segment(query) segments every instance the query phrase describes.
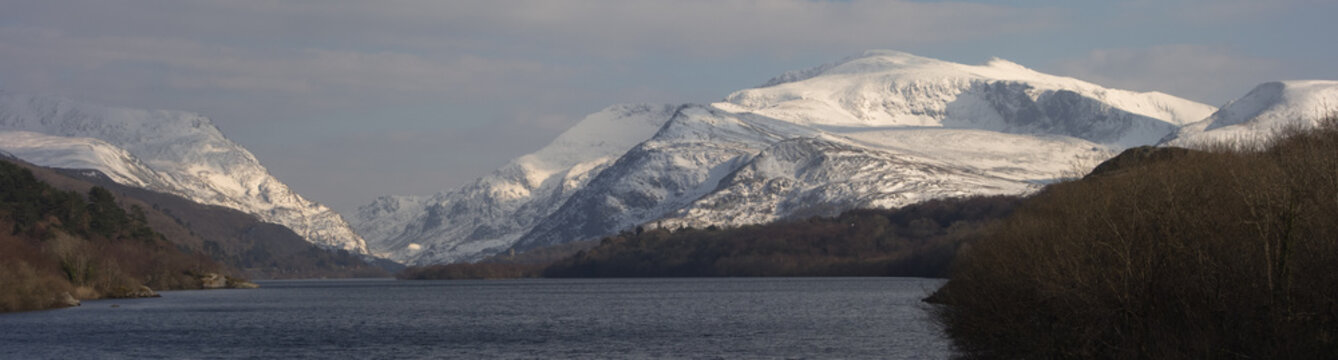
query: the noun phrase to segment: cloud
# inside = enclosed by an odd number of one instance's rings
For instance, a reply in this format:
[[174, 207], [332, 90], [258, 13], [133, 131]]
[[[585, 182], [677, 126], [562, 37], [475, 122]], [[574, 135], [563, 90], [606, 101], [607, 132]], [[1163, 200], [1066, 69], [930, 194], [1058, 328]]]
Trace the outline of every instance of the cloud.
[[1326, 0], [1165, 0], [1138, 0], [1124, 3], [1125, 10], [1131, 14], [1163, 16], [1179, 21], [1184, 21], [1197, 24], [1239, 24], [1243, 22], [1253, 22], [1267, 20], [1299, 9], [1328, 4]]
[[1027, 11], [999, 6], [956, 2], [926, 3], [894, 1], [733, 1], [587, 1], [577, 2], [531, 1], [520, 4], [491, 2], [471, 9], [474, 24], [491, 32], [536, 39], [534, 46], [552, 46], [609, 57], [666, 56], [716, 57], [758, 52], [783, 55], [791, 51], [840, 49], [846, 52], [867, 47], [872, 41], [887, 47], [901, 47], [1039, 30], [1054, 24], [1058, 14], [1050, 11]]
[[866, 46], [872, 37], [887, 46], [903, 46], [996, 36], [1043, 29], [1059, 22], [1062, 14], [1052, 10], [1022, 9], [974, 3], [953, 2], [757, 0], [698, 1], [593, 0], [579, 1], [529, 0], [507, 1], [344, 1], [317, 3], [237, 1], [85, 1], [39, 2], [13, 12], [4, 22], [65, 29], [72, 36], [181, 37], [213, 43], [290, 46], [295, 43], [323, 49], [399, 48], [416, 52], [459, 51], [493, 51], [513, 54], [564, 49], [572, 54], [616, 57], [678, 55], [712, 56], [762, 51], [775, 54], [777, 44], [803, 49]]
[[0, 15], [0, 52], [6, 60], [0, 79], [9, 90], [67, 93], [73, 91], [122, 94], [93, 96], [93, 100], [172, 107], [130, 97], [164, 96], [209, 91], [263, 93], [301, 103], [345, 104], [379, 100], [445, 98], [469, 101], [503, 96], [545, 96], [541, 90], [579, 85], [579, 78], [605, 76], [598, 73], [633, 61], [653, 62], [662, 57], [703, 61], [725, 57], [766, 57], [818, 52], [834, 57], [870, 48], [894, 48], [1001, 36], [1044, 29], [1058, 22], [1059, 12], [957, 2], [756, 0], [684, 1], [596, 0], [584, 1], [523, 0], [513, 1], [325, 1], [317, 3], [249, 1], [86, 1], [19, 2]]
[[[79, 37], [48, 29], [0, 28], [0, 53], [9, 54], [8, 73], [20, 69], [27, 73], [97, 72], [110, 73], [115, 67], [130, 65], [155, 68], [158, 75], [147, 79], [137, 73], [120, 80], [128, 82], [163, 81], [156, 86], [184, 90], [207, 89], [244, 92], [264, 92], [282, 96], [346, 93], [374, 94], [380, 96], [401, 96], [414, 93], [430, 93], [461, 98], [495, 95], [511, 90], [500, 86], [541, 79], [557, 80], [567, 72], [560, 67], [523, 59], [490, 59], [471, 54], [437, 57], [391, 51], [361, 52], [307, 48], [270, 49], [221, 45], [170, 37], [153, 38], [143, 37], [107, 36]], [[69, 84], [30, 84], [45, 88], [80, 85], [80, 79], [71, 79]], [[101, 77], [87, 80], [104, 81]]]
[[[753, 72], [773, 58], [804, 57], [826, 61], [869, 48], [902, 48], [1013, 36], [1054, 28], [1063, 18], [1061, 11], [958, 2], [757, 0], [702, 1], [590, 0], [443, 1], [427, 0], [284, 2], [262, 1], [74, 0], [8, 2], [0, 17], [0, 90], [67, 96], [117, 106], [190, 110], [207, 114], [235, 140], [253, 149], [266, 165], [301, 193], [313, 188], [315, 200], [344, 204], [343, 197], [421, 191], [429, 183], [460, 184], [487, 172], [482, 169], [536, 148], [584, 115], [616, 102], [711, 101], [725, 91], [762, 82], [773, 71], [737, 82], [717, 80], [722, 74], [748, 65]], [[417, 177], [411, 183], [386, 185], [374, 175], [401, 172]], [[701, 64], [726, 64], [725, 69], [701, 74]], [[356, 118], [359, 113], [395, 114], [399, 117]], [[385, 135], [398, 132], [422, 135], [406, 139]], [[330, 171], [358, 174], [340, 178]]]
[[1272, 59], [1243, 56], [1232, 52], [1229, 48], [1197, 45], [1164, 45], [1142, 48], [1096, 49], [1081, 57], [1062, 60], [1047, 69], [1058, 74], [1070, 76], [1111, 87], [1143, 91], [1158, 91], [1218, 106], [1240, 96], [1262, 82], [1282, 79], [1283, 62]]

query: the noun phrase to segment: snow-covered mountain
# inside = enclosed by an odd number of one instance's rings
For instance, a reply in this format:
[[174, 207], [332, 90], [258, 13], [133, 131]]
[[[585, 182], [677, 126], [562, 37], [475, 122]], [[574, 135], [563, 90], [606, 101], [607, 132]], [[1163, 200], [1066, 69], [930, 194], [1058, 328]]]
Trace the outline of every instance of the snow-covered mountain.
[[1323, 118], [1338, 115], [1338, 81], [1315, 80], [1268, 82], [1259, 85], [1242, 97], [1227, 104], [1207, 118], [1185, 126], [1165, 141], [1169, 145], [1190, 146], [1223, 142], [1249, 146], [1262, 144], [1279, 131], [1291, 127], [1304, 127], [1316, 125]]
[[434, 263], [471, 259], [506, 249], [537, 222], [563, 204], [575, 190], [583, 188], [590, 179], [635, 145], [654, 134], [677, 108], [665, 105], [618, 105], [588, 116], [541, 150], [518, 158], [490, 174], [464, 187], [422, 198], [404, 197], [383, 197], [359, 208], [353, 222], [359, 233], [370, 239], [369, 246], [376, 254], [407, 263]]
[[333, 210], [303, 198], [270, 174], [249, 151], [229, 140], [204, 116], [189, 112], [127, 109], [83, 103], [61, 98], [30, 96], [0, 92], [0, 150], [41, 166], [100, 171], [118, 183], [181, 196], [199, 203], [228, 207], [252, 214], [264, 221], [287, 226], [314, 244], [361, 253], [369, 253], [364, 240]]
[[835, 63], [782, 75], [757, 88], [738, 91], [719, 103], [670, 106], [615, 106], [587, 118], [539, 152], [522, 157], [467, 186], [420, 199], [384, 198], [361, 208], [354, 221], [373, 251], [413, 265], [471, 260], [513, 247], [521, 249], [598, 237], [644, 224], [663, 226], [741, 225], [786, 218], [833, 214], [854, 207], [895, 207], [934, 197], [973, 194], [1015, 194], [1029, 192], [1039, 184], [1088, 168], [1126, 147], [1156, 143], [1188, 123], [1208, 117], [1216, 108], [1164, 94], [1108, 89], [1075, 79], [1043, 74], [1000, 59], [981, 65], [963, 65], [891, 51], [873, 51]]

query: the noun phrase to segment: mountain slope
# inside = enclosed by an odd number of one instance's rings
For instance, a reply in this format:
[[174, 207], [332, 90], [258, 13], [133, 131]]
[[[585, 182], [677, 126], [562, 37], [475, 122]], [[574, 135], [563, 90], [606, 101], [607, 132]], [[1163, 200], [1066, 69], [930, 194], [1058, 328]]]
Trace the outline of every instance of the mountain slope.
[[90, 170], [100, 172], [117, 183], [144, 188], [165, 188], [169, 186], [162, 178], [162, 176], [125, 150], [101, 140], [89, 138], [53, 136], [39, 133], [24, 131], [0, 131], [0, 149], [13, 156], [37, 164], [59, 164], [60, 168]]
[[364, 240], [351, 229], [339, 214], [324, 206], [304, 199], [271, 175], [250, 152], [228, 139], [206, 118], [197, 114], [173, 111], [152, 111], [99, 106], [65, 99], [29, 96], [0, 92], [0, 131], [9, 133], [1, 136], [0, 149], [42, 166], [75, 169], [93, 169], [103, 172], [119, 183], [182, 196], [196, 202], [233, 208], [294, 230], [310, 242], [326, 247], [368, 253]]
[[[1181, 125], [1207, 117], [1215, 108], [1160, 93], [1139, 93], [1105, 88], [1079, 80], [1043, 74], [1000, 59], [979, 66], [956, 64], [897, 52], [873, 51], [838, 62], [782, 75], [762, 87], [740, 91], [715, 104], [690, 104], [642, 113], [662, 125], [653, 131], [617, 133], [618, 146], [605, 147], [596, 165], [580, 168], [578, 181], [566, 181], [561, 189], [533, 185], [554, 182], [556, 172], [539, 172], [523, 165], [530, 154], [466, 187], [434, 196], [421, 207], [397, 206], [403, 213], [380, 210], [398, 205], [388, 197], [361, 210], [357, 222], [391, 237], [368, 237], [370, 246], [404, 262], [422, 264], [471, 260], [509, 248], [524, 249], [597, 237], [643, 225], [679, 226], [740, 225], [787, 218], [834, 214], [853, 207], [894, 207], [929, 198], [973, 194], [1019, 194], [1076, 170], [1085, 170], [1126, 147], [1152, 144], [1176, 131]], [[585, 121], [536, 154], [561, 153], [570, 148], [582, 149], [562, 138], [591, 136]], [[415, 219], [399, 227], [392, 219]], [[608, 118], [609, 109], [591, 118]]]

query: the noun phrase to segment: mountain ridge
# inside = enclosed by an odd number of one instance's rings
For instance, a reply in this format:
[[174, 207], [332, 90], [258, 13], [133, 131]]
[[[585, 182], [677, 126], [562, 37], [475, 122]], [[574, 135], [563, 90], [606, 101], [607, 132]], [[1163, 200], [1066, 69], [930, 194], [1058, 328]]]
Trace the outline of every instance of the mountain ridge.
[[1338, 81], [1324, 80], [1293, 80], [1289, 81], [1273, 81], [1260, 84], [1241, 97], [1228, 103], [1208, 117], [1200, 121], [1188, 124], [1166, 138], [1161, 143], [1176, 146], [1191, 146], [1218, 143], [1226, 143], [1250, 146], [1260, 146], [1278, 133], [1292, 127], [1310, 127], [1338, 112]]
[[[1143, 93], [1105, 88], [1076, 79], [1044, 74], [998, 58], [981, 65], [961, 65], [900, 52], [872, 51], [837, 62], [782, 74], [756, 88], [740, 90], [715, 103], [666, 106], [675, 110], [646, 113], [664, 124], [626, 148], [615, 160], [601, 160], [602, 166], [581, 173], [589, 179], [555, 196], [534, 196], [545, 204], [526, 208], [472, 207], [439, 197], [425, 202], [421, 214], [397, 214], [414, 219], [394, 239], [367, 238], [372, 247], [416, 246], [420, 252], [391, 254], [410, 265], [470, 261], [509, 249], [518, 250], [597, 237], [643, 225], [676, 226], [740, 225], [793, 217], [831, 215], [852, 206], [894, 207], [929, 198], [976, 194], [1015, 194], [1028, 192], [1072, 170], [1074, 163], [1092, 166], [1126, 147], [1156, 143], [1186, 124], [1206, 117], [1216, 108], [1156, 92]], [[503, 188], [479, 182], [450, 192], [458, 198], [479, 197]], [[777, 174], [774, 160], [780, 152], [808, 162]], [[502, 219], [510, 223], [503, 228], [488, 225]], [[480, 221], [431, 222], [454, 218]], [[356, 223], [377, 218], [361, 217]]]

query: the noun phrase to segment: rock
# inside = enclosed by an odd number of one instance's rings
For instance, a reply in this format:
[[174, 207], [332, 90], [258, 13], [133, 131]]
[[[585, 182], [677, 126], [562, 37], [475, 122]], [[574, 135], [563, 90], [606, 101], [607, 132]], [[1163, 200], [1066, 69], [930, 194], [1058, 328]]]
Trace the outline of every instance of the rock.
[[226, 277], [215, 273], [206, 273], [199, 278], [202, 282], [202, 289], [218, 289], [227, 287], [228, 282]]
[[141, 285], [138, 289], [131, 292], [128, 297], [138, 298], [155, 297], [160, 297], [160, 295], [147, 286]]
[[249, 289], [258, 288], [258, 285], [241, 278], [236, 278], [215, 273], [206, 273], [200, 277], [203, 289], [220, 289], [224, 288], [243, 289]]
[[241, 280], [233, 283], [230, 283], [229, 287], [237, 289], [252, 289], [259, 288], [259, 285], [248, 281]]
[[227, 281], [227, 287], [235, 289], [250, 289], [259, 288], [259, 285], [248, 281], [242, 278], [226, 277]]
[[57, 304], [64, 307], [69, 307], [80, 306], [81, 302], [73, 297], [69, 292], [62, 292], [57, 298]]

